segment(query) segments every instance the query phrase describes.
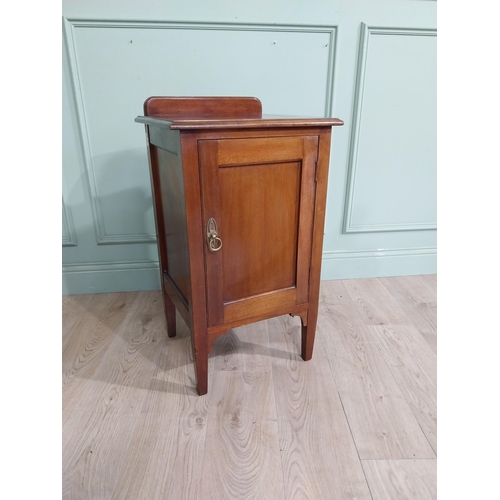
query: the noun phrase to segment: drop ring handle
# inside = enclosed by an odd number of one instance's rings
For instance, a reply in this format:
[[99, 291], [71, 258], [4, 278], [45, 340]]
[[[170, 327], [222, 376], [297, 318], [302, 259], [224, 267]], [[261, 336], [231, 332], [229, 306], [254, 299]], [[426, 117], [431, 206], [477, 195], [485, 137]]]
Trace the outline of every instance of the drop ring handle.
[[216, 222], [214, 218], [209, 218], [207, 225], [207, 242], [210, 252], [216, 252], [222, 248], [222, 241], [218, 235], [217, 226]]

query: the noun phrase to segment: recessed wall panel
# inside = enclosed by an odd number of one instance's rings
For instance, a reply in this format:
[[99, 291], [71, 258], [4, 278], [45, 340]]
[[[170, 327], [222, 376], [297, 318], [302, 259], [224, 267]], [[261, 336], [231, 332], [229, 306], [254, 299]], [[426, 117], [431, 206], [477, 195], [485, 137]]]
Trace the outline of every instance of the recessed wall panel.
[[432, 229], [436, 227], [436, 41], [435, 32], [418, 30], [395, 30], [364, 27], [365, 32], [361, 42], [355, 112], [351, 149], [345, 232], [363, 232]]
[[83, 138], [87, 141], [88, 165], [96, 222], [102, 243], [138, 242], [152, 240], [155, 231], [143, 127], [133, 121], [141, 113], [144, 100], [151, 95], [177, 95], [181, 96], [226, 95], [259, 96], [266, 113], [324, 116], [330, 98], [329, 77], [331, 70], [331, 31], [309, 31], [306, 27], [290, 31], [260, 27], [227, 28], [212, 26], [183, 28], [157, 25], [83, 23], [73, 27], [74, 63], [82, 110]]

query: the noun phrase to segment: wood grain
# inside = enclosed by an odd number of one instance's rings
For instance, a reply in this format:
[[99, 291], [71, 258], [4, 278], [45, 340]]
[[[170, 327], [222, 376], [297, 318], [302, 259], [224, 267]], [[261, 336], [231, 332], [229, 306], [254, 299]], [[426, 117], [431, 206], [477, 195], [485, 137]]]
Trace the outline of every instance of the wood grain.
[[[400, 304], [410, 304], [417, 308], [419, 304], [424, 303], [436, 305], [436, 294], [434, 289], [433, 291], [427, 283], [423, 280], [424, 276], [396, 276], [398, 277], [384, 278], [379, 278], [380, 281], [389, 291]], [[405, 299], [400, 301], [397, 299]]]
[[86, 411], [91, 410], [100, 413], [114, 412], [133, 413], [141, 406], [145, 391], [150, 385], [149, 380], [156, 374], [160, 352], [160, 342], [166, 342], [165, 326], [162, 299], [160, 292], [142, 292], [129, 308], [128, 313], [115, 331], [108, 355], [103, 358], [98, 367], [86, 381], [85, 386], [78, 392], [78, 402], [71, 410], [76, 411]]
[[208, 332], [209, 336], [219, 336], [220, 332], [225, 333], [230, 329], [245, 325], [250, 324], [269, 319], [269, 318], [288, 314], [297, 315], [302, 315], [307, 314], [308, 308], [308, 304], [302, 304], [291, 306], [289, 304], [279, 305], [280, 301], [276, 301], [273, 298], [274, 305], [278, 305], [276, 308], [269, 312], [264, 313], [260, 313], [255, 316], [249, 318], [247, 317], [220, 325], [208, 328]]
[[216, 371], [211, 374], [210, 407], [206, 440], [206, 448], [203, 469], [202, 499], [246, 499], [250, 500], [284, 499], [283, 477], [278, 442], [278, 437], [272, 378], [271, 372], [228, 372]]
[[[224, 301], [229, 302], [254, 296], [267, 292], [293, 287], [296, 283], [297, 263], [297, 242], [299, 226], [299, 198], [302, 191], [306, 191], [305, 187], [301, 190], [301, 166], [299, 162], [260, 164], [219, 169], [221, 219], [220, 224], [221, 236], [225, 244], [222, 251], [224, 284]], [[302, 153], [302, 141], [298, 140], [300, 144]]]
[[357, 308], [365, 324], [370, 325], [408, 324], [409, 320], [395, 300], [383, 285], [377, 277], [372, 279], [356, 280], [343, 280], [345, 287]]
[[396, 325], [394, 326], [373, 326], [369, 327], [372, 339], [381, 341], [377, 344], [383, 354], [390, 369], [413, 413], [434, 451], [437, 451], [437, 410], [436, 406], [437, 394], [436, 355], [413, 325]]
[[271, 370], [271, 362], [269, 350], [269, 339], [266, 321], [250, 324], [229, 331], [225, 336], [218, 339], [214, 347], [214, 369], [220, 371], [267, 371]]
[[437, 479], [436, 460], [363, 460], [362, 463], [370, 488], [372, 494], [373, 500], [435, 500], [437, 497]]
[[[66, 340], [62, 347], [63, 360], [62, 364], [63, 376], [63, 386], [76, 377], [83, 377], [95, 369], [109, 345], [114, 338], [115, 330], [129, 312], [129, 307], [137, 297], [137, 294], [116, 294], [88, 295], [93, 299], [87, 303], [82, 300], [82, 304], [74, 309], [72, 315], [77, 320], [69, 321], [63, 317], [63, 330], [67, 330]], [[66, 324], [72, 323], [71, 328], [66, 328]]]
[[312, 234], [311, 265], [309, 292], [309, 306], [307, 318], [307, 326], [302, 328], [301, 356], [305, 361], [311, 359], [315, 337], [318, 313], [320, 285], [320, 272], [322, 256], [327, 189], [328, 183], [328, 172], [331, 136], [331, 129], [322, 129], [319, 133], [318, 157], [316, 167], [316, 172], [315, 179], [317, 183], [317, 187], [315, 196], [314, 219]]
[[118, 480], [121, 467], [144, 399], [147, 393], [144, 389], [145, 380], [148, 388], [157, 368], [158, 350], [156, 346], [164, 328], [161, 293], [157, 292], [142, 292], [128, 309], [128, 313], [115, 331], [115, 336], [107, 353], [92, 376], [77, 394], [77, 403], [72, 406], [70, 415], [63, 427], [64, 442], [63, 451], [63, 498], [109, 498]]
[[302, 160], [304, 153], [303, 137], [291, 137], [283, 138], [278, 140], [272, 136], [268, 138], [248, 138], [236, 140], [222, 140], [218, 141], [219, 146], [218, 151], [218, 163], [221, 167], [241, 164], [245, 165], [265, 163], [280, 163], [298, 161]]
[[[193, 121], [189, 120], [176, 120], [170, 126], [172, 130], [222, 130], [230, 128], [233, 129], [249, 129], [253, 128], [270, 129], [289, 127], [321, 127], [342, 126], [344, 122], [336, 118], [301, 118], [279, 119], [264, 119], [249, 119], [221, 120], [197, 120]], [[145, 123], [147, 119], [136, 118], [136, 121]]]
[[188, 499], [200, 498], [201, 477], [207, 423], [208, 399], [197, 395], [195, 385], [189, 334], [184, 324], [176, 338], [163, 345], [156, 376], [151, 381], [147, 397], [144, 401], [126, 454], [118, 481], [112, 499], [146, 498], [150, 499], [163, 498]]
[[285, 491], [285, 499], [318, 499], [339, 500], [355, 498], [359, 500], [371, 498], [360, 464], [358, 456], [328, 363], [321, 348], [317, 349], [311, 362], [306, 363], [300, 359], [300, 327], [298, 321], [286, 316], [268, 320], [278, 421], [279, 443], [283, 467]]
[[188, 307], [191, 318], [189, 325], [191, 329], [192, 347], [196, 355], [194, 359], [198, 393], [202, 395], [206, 394], [208, 389], [208, 361], [206, 289], [204, 251], [205, 239], [203, 235], [203, 220], [200, 199], [200, 179], [197, 148], [198, 144], [197, 137], [187, 134], [181, 137], [181, 149], [184, 177], [184, 183], [186, 210], [186, 218], [189, 246], [189, 266], [191, 274], [191, 302]]
[[[318, 332], [321, 336], [327, 357], [331, 367], [359, 454], [361, 459], [435, 458], [434, 453], [418, 424], [377, 345], [372, 339], [360, 313], [360, 308], [354, 306], [342, 281], [323, 282], [322, 293], [332, 298], [330, 306], [328, 297], [323, 299], [318, 322]], [[358, 282], [357, 289], [363, 288]]]
[[188, 256], [188, 243], [185, 202], [184, 197], [184, 188], [182, 160], [179, 154], [174, 154], [159, 148], [152, 147], [152, 153], [156, 148], [156, 154], [151, 156], [155, 161], [150, 169], [157, 172], [158, 179], [155, 189], [159, 189], [160, 193], [155, 194], [155, 205], [159, 197], [161, 201], [157, 209], [162, 210], [162, 214], [157, 215], [159, 224], [163, 224], [162, 228], [158, 228], [165, 254], [162, 264], [169, 277], [179, 291], [184, 301], [189, 301], [191, 296], [190, 281], [190, 272]]
[[[137, 117], [135, 121], [146, 125], [162, 275], [162, 290], [176, 304], [177, 291], [185, 306], [180, 309], [191, 331], [198, 391], [203, 396], [208, 390], [208, 353], [218, 335], [234, 327], [286, 313], [299, 306], [304, 319], [301, 352], [304, 360], [311, 359], [315, 335], [331, 132], [331, 127], [344, 125], [342, 120], [331, 118], [263, 118], [259, 99], [243, 97], [167, 97], [153, 96], [145, 101], [143, 117]], [[168, 324], [172, 327], [173, 322], [168, 313], [171, 303], [165, 298]], [[169, 283], [175, 291], [170, 294]], [[213, 249], [214, 240], [219, 246]]]
[[86, 411], [73, 413], [63, 427], [63, 441], [62, 454], [63, 460], [62, 483], [62, 499], [67, 500], [83, 500], [110, 499], [117, 482], [121, 466], [129, 445], [132, 434], [138, 418], [133, 414], [107, 413], [103, 414], [96, 412]]
[[144, 112], [146, 116], [165, 117], [169, 119], [210, 119], [217, 118], [221, 119], [242, 118], [261, 118], [262, 112], [262, 106], [260, 100], [254, 97], [166, 97], [154, 96], [148, 98], [144, 104]]
[[433, 351], [436, 355], [437, 353], [437, 334], [427, 333], [421, 333], [422, 336], [426, 341], [429, 346]]
[[85, 392], [85, 388], [92, 380], [114, 339], [119, 326], [130, 312], [131, 306], [138, 297], [137, 293], [96, 294], [91, 302], [81, 301], [85, 305], [83, 312], [81, 306], [73, 310], [73, 317], [78, 317], [78, 321], [74, 321], [72, 329], [66, 336], [62, 352], [62, 365], [63, 422], [78, 405]]
[[[300, 318], [285, 316], [238, 328], [218, 340], [208, 361], [211, 375], [211, 393], [200, 398], [197, 393], [190, 331], [177, 313], [177, 337], [168, 340], [165, 330], [160, 292], [148, 292], [65, 297], [63, 304], [64, 352], [63, 499], [231, 499], [235, 498], [352, 500], [435, 499], [435, 454], [428, 440], [435, 446], [435, 357], [414, 325], [365, 325], [365, 319], [341, 281], [321, 282], [319, 321], [314, 357], [308, 363], [301, 360]], [[405, 282], [413, 297], [424, 296], [418, 279]], [[371, 280], [356, 280], [357, 290], [370, 289]]]
[[[264, 293], [259, 295], [225, 304], [224, 309], [224, 326], [236, 322], [246, 320], [245, 323], [250, 323], [251, 318], [256, 316], [263, 315], [270, 317], [274, 316], [280, 311], [287, 312], [292, 311], [294, 306], [296, 306], [297, 288], [291, 287]], [[303, 308], [308, 306], [305, 304], [298, 304]]]
[[394, 298], [411, 322], [424, 337], [431, 347], [435, 350], [436, 342], [435, 337], [437, 333], [437, 309], [436, 296], [428, 285], [423, 281], [421, 276], [411, 276], [407, 277], [380, 278], [381, 282]]
[[[320, 201], [323, 182], [318, 184], [317, 172], [318, 150], [318, 137], [303, 137], [303, 147], [304, 151], [301, 169], [299, 212], [299, 231], [297, 249], [297, 271], [296, 275], [297, 303], [307, 303], [310, 296], [310, 289], [311, 275], [319, 274], [319, 268], [313, 260], [312, 251], [314, 240], [313, 225], [324, 227], [324, 221], [315, 216], [315, 208], [319, 211], [323, 208]], [[314, 300], [316, 294], [312, 293], [313, 299], [309, 309], [311, 315], [313, 309], [317, 309], [317, 305]], [[311, 273], [311, 269], [318, 269], [317, 273]], [[311, 356], [312, 354], [312, 341], [311, 343]], [[281, 230], [277, 234], [281, 236]]]
[[435, 296], [437, 296], [437, 275], [435, 274], [433, 275], [420, 275], [419, 278], [423, 283], [425, 283]]
[[68, 339], [68, 337], [71, 333], [75, 325], [80, 322], [83, 315], [90, 311], [90, 304], [94, 303], [93, 309], [95, 306], [99, 307], [100, 303], [99, 299], [94, 301], [96, 294], [87, 294], [89, 295], [67, 296], [63, 297], [62, 308], [62, 343], [63, 349]]
[[64, 343], [64, 338], [72, 329], [74, 323], [78, 321], [82, 314], [86, 312], [88, 304], [92, 301], [95, 296], [94, 293], [82, 296], [63, 296], [62, 301], [62, 306], [61, 310], [62, 314], [62, 329], [63, 341]]
[[223, 273], [223, 257], [221, 251], [211, 252], [206, 243], [207, 227], [211, 218], [215, 221], [218, 237], [225, 237], [225, 232], [221, 226], [220, 186], [218, 180], [219, 170], [217, 161], [218, 153], [218, 141], [200, 141], [198, 147], [199, 163], [204, 166], [200, 170], [201, 194], [201, 205], [203, 213], [203, 234], [205, 239], [203, 247], [205, 267], [205, 281], [211, 285], [207, 289], [207, 326], [213, 326], [224, 322], [223, 305], [224, 301]]

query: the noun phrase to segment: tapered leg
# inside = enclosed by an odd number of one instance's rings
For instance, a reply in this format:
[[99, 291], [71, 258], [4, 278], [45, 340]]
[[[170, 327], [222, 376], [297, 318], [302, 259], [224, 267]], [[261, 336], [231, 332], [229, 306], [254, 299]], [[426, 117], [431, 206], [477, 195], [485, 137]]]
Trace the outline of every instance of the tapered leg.
[[304, 361], [309, 361], [312, 357], [315, 336], [317, 320], [317, 310], [316, 312], [309, 310], [306, 325], [301, 317], [301, 355]]
[[167, 331], [168, 337], [172, 338], [176, 336], [176, 310], [174, 304], [166, 292], [163, 294], [164, 300], [164, 308], [167, 326]]
[[195, 373], [197, 381], [197, 391], [200, 396], [206, 394], [208, 390], [208, 348], [206, 331], [202, 332], [194, 330], [192, 333], [192, 342], [194, 363]]

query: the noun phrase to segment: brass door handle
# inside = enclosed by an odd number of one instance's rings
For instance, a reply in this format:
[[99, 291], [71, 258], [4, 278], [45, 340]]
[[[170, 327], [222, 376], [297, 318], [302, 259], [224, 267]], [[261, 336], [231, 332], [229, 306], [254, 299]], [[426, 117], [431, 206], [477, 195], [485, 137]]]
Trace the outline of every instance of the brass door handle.
[[217, 226], [216, 222], [214, 218], [209, 218], [207, 225], [207, 243], [210, 251], [215, 252], [221, 249], [222, 245], [222, 240], [218, 237]]

